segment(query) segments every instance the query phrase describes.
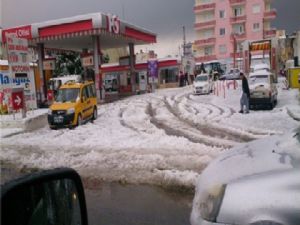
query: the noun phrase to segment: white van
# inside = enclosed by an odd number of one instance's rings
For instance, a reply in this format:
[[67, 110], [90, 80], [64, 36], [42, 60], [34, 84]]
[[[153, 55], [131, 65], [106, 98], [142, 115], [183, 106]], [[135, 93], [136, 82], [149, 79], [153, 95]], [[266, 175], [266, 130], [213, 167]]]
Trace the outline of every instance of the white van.
[[48, 90], [57, 91], [61, 85], [65, 84], [66, 82], [71, 81], [75, 83], [79, 83], [82, 82], [82, 78], [81, 75], [68, 75], [59, 77], [51, 78], [50, 78], [48, 82]]
[[249, 78], [250, 100], [250, 107], [252, 108], [260, 105], [262, 106], [266, 106], [271, 109], [273, 109], [277, 102], [277, 97], [278, 93], [276, 85], [274, 81], [274, 75], [271, 73], [265, 70], [260, 70], [249, 74]]

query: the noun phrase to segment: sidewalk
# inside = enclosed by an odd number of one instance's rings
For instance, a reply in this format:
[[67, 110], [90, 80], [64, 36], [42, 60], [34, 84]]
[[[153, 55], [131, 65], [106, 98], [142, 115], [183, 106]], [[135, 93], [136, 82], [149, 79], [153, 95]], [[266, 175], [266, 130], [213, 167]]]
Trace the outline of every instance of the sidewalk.
[[22, 114], [20, 113], [16, 113], [14, 118], [13, 114], [5, 115], [0, 115], [0, 138], [4, 138], [12, 135], [20, 133], [37, 129], [43, 127], [47, 124], [47, 113], [48, 109], [37, 109], [32, 111], [28, 111], [27, 114], [26, 118], [22, 118]]

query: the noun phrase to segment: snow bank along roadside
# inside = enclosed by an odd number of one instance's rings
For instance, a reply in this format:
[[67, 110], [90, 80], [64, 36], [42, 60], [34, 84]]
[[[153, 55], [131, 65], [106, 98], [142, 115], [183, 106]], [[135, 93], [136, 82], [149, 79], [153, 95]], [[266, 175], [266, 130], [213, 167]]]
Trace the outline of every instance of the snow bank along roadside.
[[0, 134], [1, 138], [7, 137], [10, 136], [24, 132], [31, 131], [42, 128], [43, 127], [47, 124], [47, 109], [37, 109], [39, 110], [35, 110], [27, 112], [27, 114], [26, 118], [22, 118], [22, 117], [21, 113], [16, 113], [15, 115], [15, 119], [13, 115], [1, 115], [0, 118]]

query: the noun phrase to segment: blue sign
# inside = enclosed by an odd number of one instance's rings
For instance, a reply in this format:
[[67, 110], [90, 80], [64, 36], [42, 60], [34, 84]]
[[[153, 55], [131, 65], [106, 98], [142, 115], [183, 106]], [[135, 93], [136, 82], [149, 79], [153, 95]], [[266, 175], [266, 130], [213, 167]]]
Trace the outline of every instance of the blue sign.
[[9, 76], [2, 73], [0, 73], [0, 85], [7, 85], [12, 84], [19, 85], [27, 83], [30, 83], [30, 80], [27, 78], [10, 78]]
[[148, 68], [149, 76], [153, 78], [158, 78], [158, 61], [156, 60], [152, 60], [150, 61], [149, 59], [148, 64]]

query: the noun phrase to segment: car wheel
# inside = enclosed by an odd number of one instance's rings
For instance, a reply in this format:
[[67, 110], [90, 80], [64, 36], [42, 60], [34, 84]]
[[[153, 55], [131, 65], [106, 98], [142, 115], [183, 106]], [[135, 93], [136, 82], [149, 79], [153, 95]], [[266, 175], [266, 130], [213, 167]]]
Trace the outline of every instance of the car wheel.
[[77, 120], [77, 126], [78, 126], [82, 125], [83, 121], [81, 115], [82, 114], [79, 114]]
[[93, 113], [92, 120], [96, 120], [98, 116], [97, 109], [97, 107], [95, 107], [93, 111]]

